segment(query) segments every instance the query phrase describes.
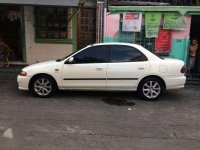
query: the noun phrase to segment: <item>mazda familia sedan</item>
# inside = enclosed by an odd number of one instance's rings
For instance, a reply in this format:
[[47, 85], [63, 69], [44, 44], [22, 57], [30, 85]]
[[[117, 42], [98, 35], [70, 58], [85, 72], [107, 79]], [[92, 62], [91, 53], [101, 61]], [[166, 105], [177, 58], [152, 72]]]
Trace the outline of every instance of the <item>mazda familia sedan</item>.
[[159, 98], [162, 94], [164, 90], [183, 88], [187, 79], [184, 75], [186, 69], [183, 61], [174, 59], [167, 59], [161, 58], [152, 53], [141, 46], [140, 45], [124, 43], [102, 43], [90, 45], [64, 58], [52, 61], [34, 64], [27, 67], [23, 68], [17, 79], [20, 90], [30, 90], [35, 95], [41, 97], [48, 97], [55, 93], [56, 89], [63, 90], [86, 90], [115, 91], [137, 91], [142, 98], [149, 100], [154, 100]]

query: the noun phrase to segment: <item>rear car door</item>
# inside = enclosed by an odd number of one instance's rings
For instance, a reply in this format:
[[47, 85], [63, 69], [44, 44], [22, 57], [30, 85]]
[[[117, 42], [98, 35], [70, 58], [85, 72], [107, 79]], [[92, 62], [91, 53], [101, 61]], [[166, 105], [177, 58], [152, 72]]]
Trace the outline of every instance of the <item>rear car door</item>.
[[111, 89], [119, 89], [117, 88], [124, 89], [135, 89], [139, 78], [146, 73], [147, 73], [150, 67], [150, 63], [148, 61], [146, 56], [136, 48], [131, 46], [121, 45], [111, 45], [110, 48], [111, 52], [110, 53], [110, 59], [108, 64], [107, 73], [107, 87]]

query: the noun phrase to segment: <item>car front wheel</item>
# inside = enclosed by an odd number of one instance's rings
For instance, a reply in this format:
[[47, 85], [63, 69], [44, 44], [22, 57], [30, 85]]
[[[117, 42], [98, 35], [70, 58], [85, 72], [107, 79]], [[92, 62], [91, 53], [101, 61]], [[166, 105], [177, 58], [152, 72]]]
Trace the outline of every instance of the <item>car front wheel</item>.
[[56, 86], [55, 82], [51, 77], [45, 76], [37, 76], [39, 77], [35, 77], [31, 82], [30, 89], [31, 93], [32, 93], [37, 96], [39, 97], [43, 97], [43, 98], [51, 96], [56, 90]]
[[140, 96], [145, 99], [150, 100], [155, 100], [157, 99], [162, 95], [163, 91], [164, 87], [163, 89], [163, 85], [162, 83], [159, 79], [155, 78], [148, 78], [144, 80], [144, 82], [143, 80], [139, 86], [138, 91]]

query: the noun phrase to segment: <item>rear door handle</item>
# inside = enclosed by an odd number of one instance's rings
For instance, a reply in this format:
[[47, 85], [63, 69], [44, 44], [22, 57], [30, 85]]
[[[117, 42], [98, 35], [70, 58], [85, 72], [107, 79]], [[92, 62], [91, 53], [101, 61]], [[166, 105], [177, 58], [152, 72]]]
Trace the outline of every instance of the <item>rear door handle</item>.
[[102, 71], [104, 69], [102, 68], [96, 68], [96, 71]]
[[137, 69], [142, 70], [146, 69], [144, 68], [146, 67], [140, 67]]

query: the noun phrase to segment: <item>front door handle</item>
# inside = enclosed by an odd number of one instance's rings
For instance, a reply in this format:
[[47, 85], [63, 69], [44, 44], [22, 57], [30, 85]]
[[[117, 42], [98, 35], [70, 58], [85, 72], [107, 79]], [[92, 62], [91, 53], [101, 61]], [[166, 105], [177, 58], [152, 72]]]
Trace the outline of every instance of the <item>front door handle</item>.
[[142, 70], [146, 69], [144, 68], [146, 67], [140, 67], [137, 69]]
[[96, 68], [96, 71], [102, 71], [104, 69], [102, 68]]

